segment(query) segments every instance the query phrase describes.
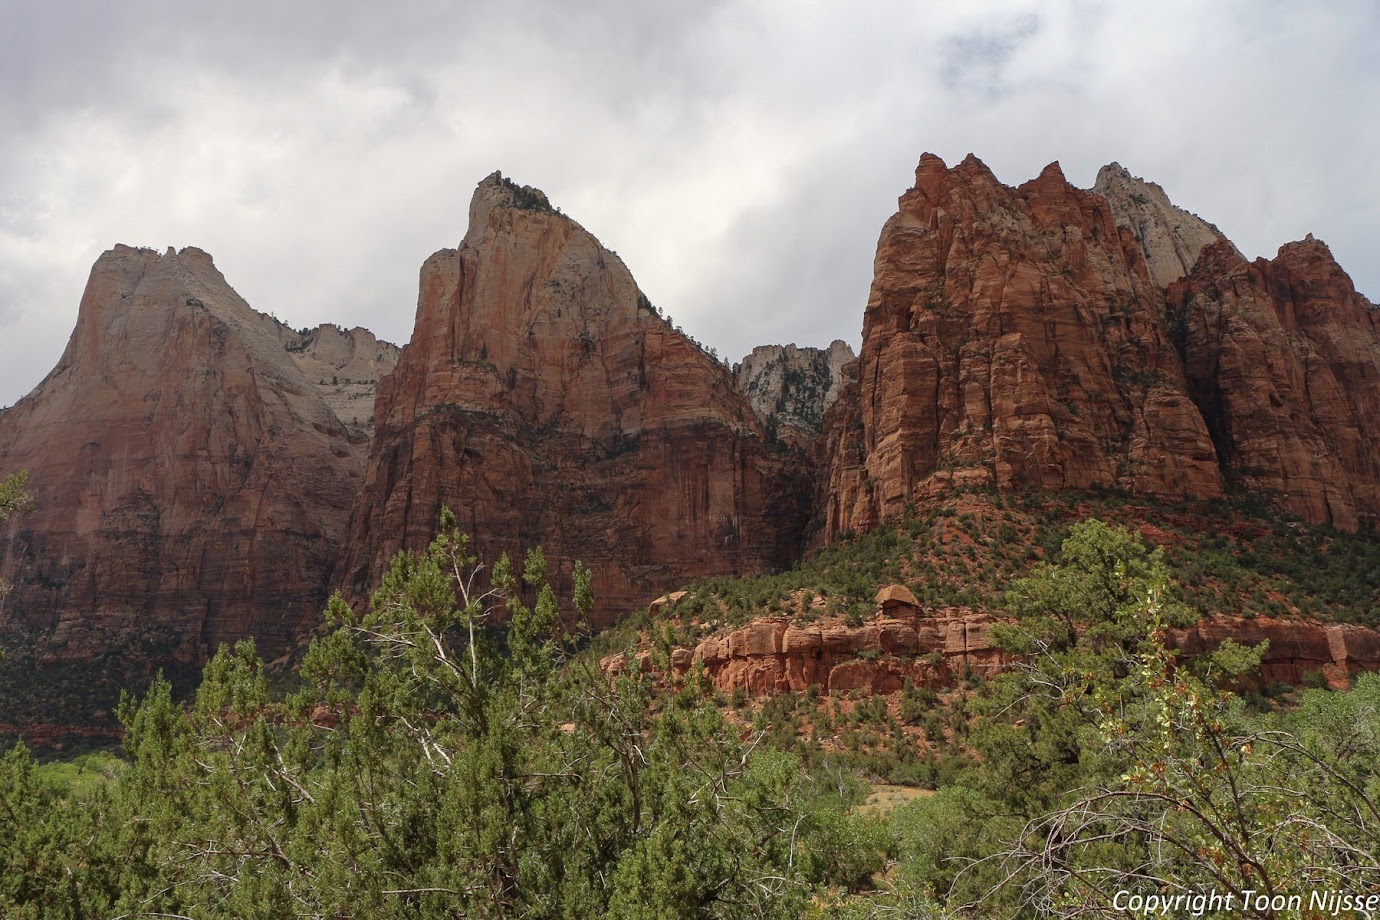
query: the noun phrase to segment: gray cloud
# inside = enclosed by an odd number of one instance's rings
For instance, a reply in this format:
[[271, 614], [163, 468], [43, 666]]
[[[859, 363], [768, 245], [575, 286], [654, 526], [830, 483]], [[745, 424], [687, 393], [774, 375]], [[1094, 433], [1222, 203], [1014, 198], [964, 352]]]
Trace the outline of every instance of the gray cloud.
[[1328, 240], [1363, 292], [1379, 294], [1380, 179], [1374, 159], [1380, 128], [1368, 115], [1380, 83], [1372, 58], [1380, 27], [1373, 4], [1094, 4], [1082, 2], [883, 3], [809, 9], [795, 3], [454, 3], [254, 2], [196, 7], [152, 0], [119, 3], [19, 0], [6, 4], [7, 47], [0, 68], [0, 401], [11, 402], [38, 382], [62, 352], [90, 262], [115, 242], [205, 247], [248, 301], [298, 327], [326, 321], [365, 325], [398, 342], [410, 336], [420, 261], [461, 238], [472, 185], [495, 168], [536, 186], [623, 256], [648, 294], [699, 339], [734, 358], [760, 342], [857, 340], [877, 235], [924, 149], [954, 162], [973, 150], [1005, 181], [1018, 184], [1058, 158], [1072, 182], [1089, 185], [1099, 165], [1113, 159], [1162, 184], [1174, 200], [1215, 222], [1253, 256], [1310, 232]]

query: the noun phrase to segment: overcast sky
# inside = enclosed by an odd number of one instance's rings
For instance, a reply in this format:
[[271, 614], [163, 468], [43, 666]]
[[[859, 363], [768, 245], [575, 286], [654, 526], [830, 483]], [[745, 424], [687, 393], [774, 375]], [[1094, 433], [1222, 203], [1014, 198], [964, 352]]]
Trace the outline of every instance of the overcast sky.
[[647, 295], [697, 338], [735, 360], [757, 343], [858, 341], [877, 235], [926, 149], [954, 163], [972, 150], [1007, 184], [1022, 183], [1057, 158], [1071, 182], [1087, 187], [1108, 160], [1162, 184], [1175, 202], [1216, 223], [1248, 256], [1273, 255], [1279, 244], [1312, 233], [1327, 241], [1364, 294], [1380, 297], [1380, 64], [1380, 6], [1373, 2], [938, 3], [672, 2], [246, 2], [0, 0], [0, 406], [23, 396], [54, 365], [67, 339], [91, 262], [114, 244], [203, 247], [249, 303], [298, 327], [329, 321], [364, 326], [401, 345], [411, 336], [418, 268], [428, 254], [462, 239], [472, 187], [493, 169], [538, 188], [624, 258]]

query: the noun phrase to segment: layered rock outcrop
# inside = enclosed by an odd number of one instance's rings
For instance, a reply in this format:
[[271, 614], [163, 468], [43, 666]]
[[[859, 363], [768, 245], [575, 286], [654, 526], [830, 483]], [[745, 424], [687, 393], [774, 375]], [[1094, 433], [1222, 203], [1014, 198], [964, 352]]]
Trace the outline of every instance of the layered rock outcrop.
[[801, 627], [784, 618], [762, 618], [722, 636], [703, 639], [691, 654], [678, 656], [673, 663], [682, 674], [699, 661], [716, 687], [730, 691], [742, 688], [757, 694], [800, 692], [814, 685], [824, 690], [862, 690], [880, 695], [901, 690], [907, 680], [931, 688], [951, 687], [967, 674], [991, 676], [1009, 664], [1009, 657], [993, 643], [990, 633], [997, 618], [978, 611], [957, 609], [897, 611], [854, 628], [841, 623]]
[[1324, 624], [1259, 617], [1255, 618], [1223, 617], [1203, 621], [1190, 628], [1171, 630], [1166, 642], [1187, 657], [1195, 657], [1214, 650], [1228, 638], [1241, 645], [1254, 646], [1265, 640], [1268, 644], [1258, 676], [1259, 681], [1280, 682], [1299, 687], [1311, 675], [1320, 672], [1333, 687], [1346, 687], [1351, 676], [1380, 669], [1380, 632], [1354, 624]]
[[1206, 248], [1193, 273], [1169, 289], [1170, 310], [1176, 324], [1192, 395], [1202, 410], [1229, 481], [1246, 490], [1277, 499], [1285, 508], [1311, 522], [1353, 531], [1362, 524], [1380, 521], [1380, 311], [1359, 295], [1326, 246], [1310, 237], [1282, 247], [1275, 259], [1248, 262], [1226, 242]]
[[1149, 274], [1140, 244], [1130, 230], [1119, 227], [1105, 198], [1069, 185], [1055, 163], [1018, 189], [1003, 186], [975, 156], [952, 168], [927, 153], [917, 167], [916, 181], [882, 231], [863, 331], [857, 411], [842, 409], [826, 439], [833, 445], [825, 536], [899, 513], [906, 503], [955, 484], [1042, 489], [1115, 488], [1162, 496], [1204, 498], [1221, 494], [1223, 485], [1208, 430], [1192, 401], [1165, 322], [1163, 294]]
[[796, 428], [805, 437], [822, 431], [824, 414], [837, 399], [844, 384], [843, 367], [857, 357], [847, 343], [837, 339], [826, 348], [767, 345], [757, 347], [732, 368], [738, 387], [763, 423]]
[[459, 248], [439, 251], [422, 266], [415, 332], [394, 373], [382, 381], [376, 406], [377, 434], [352, 531], [348, 568], [352, 592], [360, 596], [399, 547], [423, 547], [433, 534], [442, 505], [451, 507], [485, 559], [542, 544], [557, 580], [568, 582], [575, 559], [593, 568], [601, 617], [634, 608], [661, 591], [698, 575], [753, 571], [795, 558], [809, 503], [799, 467], [767, 448], [763, 429], [725, 367], [659, 317], [620, 259], [534, 189], [517, 186], [495, 173], [479, 184], [470, 207], [468, 232]]
[[1092, 192], [1071, 187], [1054, 164], [1018, 189], [1004, 186], [973, 156], [954, 168], [927, 154], [879, 242], [855, 392], [847, 388], [826, 420], [828, 485], [822, 497], [823, 537], [863, 529], [954, 486], [1047, 489], [1113, 489], [1173, 499], [1213, 497], [1238, 490], [1273, 499], [1310, 522], [1353, 530], [1380, 517], [1380, 312], [1359, 294], [1323, 244], [1310, 239], [1283, 247], [1277, 259], [1250, 263], [1211, 225], [1172, 205], [1159, 187], [1133, 177], [1115, 163], [1103, 169]]
[[[992, 627], [1003, 619], [988, 613], [962, 608], [925, 608], [901, 604], [858, 627], [842, 624], [800, 625], [785, 617], [767, 617], [672, 652], [672, 672], [679, 677], [700, 665], [716, 688], [726, 691], [742, 689], [759, 696], [801, 691], [816, 687], [826, 691], [853, 690], [885, 695], [901, 690], [907, 681], [935, 689], [951, 687], [968, 675], [992, 676], [1011, 666], [1013, 659], [993, 642]], [[1255, 681], [1300, 686], [1319, 673], [1333, 687], [1345, 687], [1356, 674], [1380, 670], [1380, 632], [1357, 625], [1288, 621], [1264, 618], [1213, 618], [1189, 628], [1171, 630], [1165, 641], [1190, 659], [1214, 651], [1227, 639], [1249, 646], [1269, 642]], [[630, 664], [620, 655], [604, 660], [604, 668], [613, 673]], [[648, 669], [651, 660], [649, 652], [636, 665]]]
[[270, 655], [317, 622], [363, 472], [364, 439], [352, 437], [284, 347], [286, 327], [251, 308], [233, 291], [205, 252], [192, 248], [163, 253], [119, 246], [101, 256], [91, 273], [71, 340], [57, 366], [35, 390], [0, 417], [0, 474], [28, 469], [35, 510], [0, 533], [0, 576], [13, 587], [0, 616], [14, 658], [55, 665], [83, 661], [146, 671], [176, 663], [196, 667], [221, 643], [251, 637]]

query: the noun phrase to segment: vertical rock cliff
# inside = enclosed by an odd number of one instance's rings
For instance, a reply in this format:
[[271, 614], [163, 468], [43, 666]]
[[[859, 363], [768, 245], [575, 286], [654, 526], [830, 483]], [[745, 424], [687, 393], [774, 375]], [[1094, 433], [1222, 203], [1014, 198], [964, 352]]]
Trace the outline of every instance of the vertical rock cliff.
[[[252, 636], [269, 655], [317, 622], [363, 470], [365, 440], [350, 435], [284, 347], [286, 327], [251, 308], [234, 292], [205, 252], [191, 248], [163, 253], [118, 246], [97, 260], [81, 302], [78, 324], [58, 365], [35, 390], [0, 417], [0, 474], [28, 469], [35, 510], [0, 532], [0, 577], [14, 586], [0, 617], [13, 662], [104, 662], [115, 671], [198, 664], [221, 643]], [[41, 673], [17, 676], [42, 683]]]
[[555, 210], [540, 191], [514, 185], [495, 173], [480, 183], [471, 201], [468, 232], [458, 248], [439, 251], [422, 265], [416, 327], [394, 373], [381, 382], [376, 408], [377, 434], [352, 529], [348, 567], [350, 591], [361, 595], [399, 547], [423, 547], [435, 530], [441, 506], [451, 507], [486, 559], [541, 544], [558, 580], [568, 580], [575, 559], [594, 569], [601, 618], [641, 605], [658, 592], [695, 576], [756, 570], [792, 559], [798, 551], [808, 488], [792, 465], [766, 447], [762, 426], [735, 387], [730, 371], [672, 328], [642, 295], [625, 265], [580, 225]]
[[1380, 522], [1380, 311], [1359, 295], [1324, 243], [1309, 238], [1283, 246], [1275, 259], [1248, 262], [1225, 241], [1207, 248], [1189, 277], [1170, 287], [1168, 298], [1180, 341], [1190, 385], [1215, 441], [1228, 481], [1240, 488], [1275, 500], [1307, 521], [1355, 531], [1361, 524]]
[[1173, 205], [1160, 187], [1132, 176], [1116, 163], [1102, 169], [1092, 192], [1075, 189], [1052, 164], [1033, 181], [1009, 189], [972, 156], [954, 168], [927, 154], [879, 241], [856, 384], [847, 387], [825, 421], [828, 484], [823, 493], [824, 536], [870, 527], [915, 501], [954, 486], [1054, 489], [1109, 488], [1170, 498], [1207, 498], [1230, 492], [1256, 494], [1313, 523], [1353, 530], [1380, 517], [1380, 312], [1360, 295], [1324, 245], [1312, 239], [1284, 246], [1275, 260], [1248, 262], [1212, 225]]
[[1189, 396], [1180, 361], [1166, 328], [1163, 293], [1150, 277], [1142, 247], [1131, 231], [1118, 225], [1105, 197], [1070, 186], [1055, 163], [1018, 189], [1004, 186], [972, 155], [952, 169], [928, 153], [917, 166], [916, 181], [882, 231], [864, 323], [856, 410], [840, 409], [826, 438], [833, 445], [825, 536], [899, 513], [907, 501], [953, 485], [1056, 489], [1117, 488], [1164, 496], [1210, 497], [1221, 493], [1222, 482], [1208, 429]]

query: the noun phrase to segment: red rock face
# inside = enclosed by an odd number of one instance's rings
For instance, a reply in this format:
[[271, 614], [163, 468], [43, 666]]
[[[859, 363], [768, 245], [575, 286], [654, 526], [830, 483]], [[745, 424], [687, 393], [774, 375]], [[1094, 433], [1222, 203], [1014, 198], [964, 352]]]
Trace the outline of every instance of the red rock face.
[[1321, 672], [1333, 687], [1346, 687], [1351, 676], [1380, 669], [1380, 632], [1352, 624], [1326, 625], [1261, 617], [1256, 619], [1220, 618], [1203, 621], [1189, 629], [1169, 631], [1168, 643], [1190, 658], [1215, 650], [1228, 637], [1239, 644], [1253, 646], [1265, 641], [1269, 642], [1259, 674], [1259, 679], [1266, 682], [1279, 681], [1298, 687], [1310, 673]]
[[92, 270], [75, 331], [57, 367], [35, 390], [0, 418], [0, 475], [28, 469], [36, 510], [0, 531], [0, 576], [14, 587], [0, 614], [0, 628], [41, 663], [121, 660], [131, 667], [199, 664], [221, 643], [251, 636], [271, 655], [316, 622], [362, 472], [364, 443], [352, 438], [291, 360], [278, 322], [250, 309], [227, 284], [208, 255], [194, 248], [163, 254], [120, 246], [102, 255]]
[[[900, 691], [908, 679], [918, 686], [937, 688], [952, 687], [967, 673], [992, 676], [1008, 665], [1011, 658], [993, 644], [989, 631], [998, 618], [979, 612], [960, 608], [929, 611], [901, 607], [858, 628], [839, 624], [796, 627], [786, 618], [762, 618], [722, 636], [704, 639], [692, 653], [672, 662], [679, 675], [688, 672], [694, 661], [702, 662], [714, 686], [727, 692], [741, 688], [756, 694], [799, 693], [814, 685], [825, 690], [862, 690], [880, 695]], [[610, 660], [605, 669], [617, 668]]]
[[[741, 689], [760, 695], [800, 692], [813, 686], [825, 690], [859, 690], [883, 695], [901, 690], [906, 680], [935, 689], [953, 687], [966, 674], [994, 675], [1011, 666], [1013, 659], [992, 641], [992, 626], [1004, 618], [964, 608], [926, 609], [898, 606], [890, 613], [856, 628], [840, 624], [794, 626], [788, 618], [764, 617], [727, 633], [702, 640], [694, 650], [679, 649], [671, 656], [674, 675], [685, 676], [699, 661], [715, 687], [726, 692]], [[1257, 680], [1302, 685], [1310, 674], [1321, 673], [1333, 687], [1345, 688], [1353, 675], [1380, 669], [1380, 633], [1357, 625], [1327, 625], [1269, 619], [1216, 618], [1168, 633], [1167, 644], [1191, 658], [1211, 652], [1229, 638], [1244, 646], [1269, 642]], [[616, 674], [629, 664], [620, 654], [600, 662], [607, 673]], [[643, 670], [651, 670], [650, 652], [641, 655], [636, 665]]]
[[[1004, 186], [974, 156], [952, 169], [928, 154], [917, 168], [916, 181], [882, 231], [864, 324], [859, 380], [861, 436], [862, 467], [850, 474], [851, 457], [835, 454], [831, 476], [836, 497], [825, 524], [827, 535], [899, 513], [906, 502], [953, 484], [1052, 489], [1114, 487], [1155, 495], [1205, 497], [1220, 494], [1222, 484], [1208, 431], [1187, 393], [1180, 365], [1165, 328], [1162, 292], [1150, 280], [1141, 249], [1129, 230], [1119, 230], [1105, 198], [1069, 186], [1055, 164], [1018, 189]], [[845, 447], [857, 438], [832, 432], [828, 437]]]
[[541, 192], [512, 185], [495, 174], [480, 184], [471, 203], [469, 232], [459, 249], [437, 252], [422, 267], [416, 328], [395, 373], [382, 381], [376, 406], [377, 435], [352, 530], [348, 587], [359, 597], [398, 548], [424, 546], [434, 532], [442, 505], [451, 507], [485, 559], [542, 544], [558, 580], [568, 582], [576, 558], [594, 569], [600, 614], [626, 611], [694, 576], [752, 571], [794, 558], [803, 524], [808, 486], [787, 476], [785, 463], [765, 448], [763, 430], [727, 370], [666, 323], [641, 294], [624, 264], [578, 224], [552, 209]]
[[[822, 500], [825, 539], [845, 530], [862, 530], [952, 486], [1060, 489], [1110, 488], [1168, 498], [1211, 498], [1231, 488], [1270, 497], [1311, 522], [1351, 530], [1380, 516], [1380, 320], [1322, 244], [1311, 239], [1284, 247], [1275, 261], [1247, 263], [1224, 238], [1205, 246], [1216, 230], [1170, 205], [1160, 190], [1123, 176], [1113, 200], [1069, 186], [1055, 165], [1018, 189], [1004, 186], [973, 156], [951, 169], [927, 154], [879, 240], [872, 291], [866, 311], [857, 390], [845, 392], [826, 420], [828, 488]], [[1146, 252], [1160, 258], [1158, 275], [1169, 279], [1194, 262], [1192, 274], [1162, 290], [1147, 270]], [[1140, 189], [1150, 188], [1163, 199], [1153, 221], [1146, 218]]]
[[1247, 262], [1224, 242], [1205, 249], [1193, 273], [1168, 289], [1171, 310], [1179, 326], [1186, 369], [1194, 398], [1202, 408], [1229, 480], [1251, 491], [1276, 497], [1284, 507], [1311, 522], [1354, 531], [1361, 523], [1380, 521], [1380, 315], [1354, 288], [1325, 245], [1311, 238], [1282, 247], [1274, 260]]

